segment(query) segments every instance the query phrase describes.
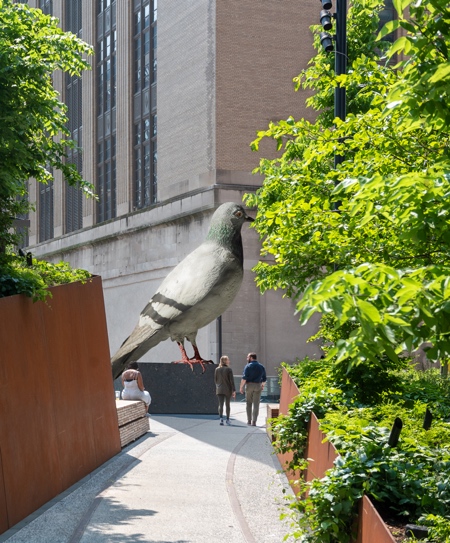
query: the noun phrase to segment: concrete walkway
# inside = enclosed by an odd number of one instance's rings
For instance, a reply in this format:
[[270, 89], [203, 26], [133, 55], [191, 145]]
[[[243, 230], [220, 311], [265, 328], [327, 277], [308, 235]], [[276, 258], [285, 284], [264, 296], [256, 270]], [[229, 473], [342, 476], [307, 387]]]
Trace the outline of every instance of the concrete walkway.
[[150, 419], [150, 432], [134, 443], [124, 448], [122, 452], [93, 473], [7, 532], [0, 536], [0, 543], [141, 543], [281, 543], [289, 530], [287, 521], [280, 521], [280, 513], [285, 509], [285, 493], [292, 493], [271, 446], [265, 428], [266, 408], [262, 403], [257, 427], [247, 426], [244, 403], [232, 402], [232, 426], [220, 426], [217, 417], [208, 415], [152, 415]]

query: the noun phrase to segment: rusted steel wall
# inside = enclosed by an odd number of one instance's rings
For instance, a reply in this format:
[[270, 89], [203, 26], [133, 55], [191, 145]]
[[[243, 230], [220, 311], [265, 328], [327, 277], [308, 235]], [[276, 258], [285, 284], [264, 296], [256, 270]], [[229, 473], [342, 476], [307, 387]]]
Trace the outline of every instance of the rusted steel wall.
[[[321, 478], [327, 469], [331, 468], [336, 457], [337, 453], [333, 445], [328, 442], [322, 443], [326, 436], [319, 429], [319, 423], [314, 413], [311, 413], [311, 417], [308, 428], [308, 439], [305, 457], [310, 459], [308, 467], [303, 474], [286, 470], [286, 475], [294, 491], [298, 493], [299, 489], [295, 482], [301, 477], [310, 482], [313, 478]], [[279, 411], [286, 416], [289, 412], [289, 406], [299, 394], [299, 390], [285, 368], [282, 369], [282, 376]], [[277, 454], [283, 468], [294, 458], [292, 453]]]
[[51, 288], [53, 297], [46, 302], [33, 302], [24, 295], [0, 298], [0, 533], [11, 527], [57, 495], [87, 475], [121, 450], [112, 376], [101, 277], [97, 277], [85, 284], [75, 283]]
[[[282, 373], [280, 396], [279, 413], [281, 415], [287, 415], [289, 412], [289, 406], [299, 394], [299, 390], [285, 368], [283, 366]], [[297, 471], [292, 471], [287, 469], [286, 466], [293, 458], [293, 454], [289, 452], [282, 454], [276, 454], [293, 490], [297, 495], [299, 489], [295, 482], [300, 479], [301, 473]]]
[[[310, 460], [308, 467], [302, 475], [307, 482], [315, 478], [322, 478], [327, 470], [331, 468], [338, 454], [333, 445], [327, 441], [323, 442], [326, 436], [319, 428], [319, 423], [316, 415], [312, 412], [308, 428], [308, 439], [305, 457]], [[355, 543], [395, 543], [395, 540], [370, 500], [367, 496], [363, 496], [359, 507], [357, 539]], [[280, 414], [288, 414], [290, 405], [298, 394], [299, 390], [285, 369], [283, 368], [280, 398]], [[298, 479], [300, 474], [284, 470], [292, 488], [298, 495], [298, 488], [293, 482]], [[288, 461], [292, 459], [292, 453], [291, 454], [277, 455], [283, 468]]]
[[[0, 534], [6, 531], [9, 527], [7, 512], [7, 506], [6, 499], [4, 481], [2, 468], [1, 449], [0, 447]], [[0, 411], [0, 429], [1, 427], [1, 419], [3, 415]], [[1, 429], [0, 434], [1, 436]]]
[[287, 415], [289, 412], [289, 406], [299, 394], [299, 390], [285, 368], [283, 366], [282, 370], [282, 374], [279, 411], [281, 415], [282, 414]]
[[320, 431], [318, 419], [314, 413], [311, 413], [311, 415], [308, 427], [308, 436], [307, 447], [305, 457], [309, 459], [308, 467], [306, 470], [305, 477], [306, 481], [310, 481], [316, 478], [322, 478], [327, 470], [333, 467], [334, 460], [337, 458], [338, 454], [334, 446], [329, 442], [324, 440], [326, 439], [326, 435]]
[[358, 534], [356, 543], [395, 543], [395, 540], [391, 533], [376, 510], [370, 499], [364, 495], [360, 503], [358, 523]]

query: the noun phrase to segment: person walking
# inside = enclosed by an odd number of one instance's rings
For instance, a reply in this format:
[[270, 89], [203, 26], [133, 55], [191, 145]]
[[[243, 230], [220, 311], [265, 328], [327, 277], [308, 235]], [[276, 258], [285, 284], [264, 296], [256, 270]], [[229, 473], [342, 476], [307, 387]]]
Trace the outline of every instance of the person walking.
[[230, 400], [232, 396], [234, 399], [236, 394], [233, 373], [229, 365], [230, 362], [228, 356], [221, 356], [219, 364], [215, 371], [216, 394], [218, 398], [219, 406], [218, 408], [220, 420], [220, 425], [224, 425], [223, 413], [224, 403], [226, 407], [226, 424], [231, 426], [230, 415]]
[[130, 362], [122, 375], [122, 384], [124, 388], [122, 394], [122, 399], [127, 400], [140, 400], [144, 402], [148, 408], [151, 402], [151, 397], [149, 392], [145, 390], [142, 377], [137, 362]]
[[256, 422], [259, 414], [259, 407], [261, 395], [267, 380], [264, 366], [258, 362], [256, 353], [249, 353], [247, 356], [247, 365], [244, 367], [242, 379], [240, 385], [240, 391], [243, 395], [245, 386], [247, 421], [248, 425], [256, 426]]

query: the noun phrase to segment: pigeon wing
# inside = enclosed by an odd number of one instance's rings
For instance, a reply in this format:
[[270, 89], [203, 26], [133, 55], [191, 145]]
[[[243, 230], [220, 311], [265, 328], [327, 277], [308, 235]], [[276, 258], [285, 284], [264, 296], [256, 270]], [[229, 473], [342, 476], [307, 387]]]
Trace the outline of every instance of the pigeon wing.
[[235, 269], [237, 263], [234, 255], [228, 250], [214, 243], [205, 242], [190, 254], [172, 270], [160, 286], [155, 294], [142, 312], [139, 321], [140, 325], [149, 324], [153, 327], [162, 327], [177, 319], [183, 314], [192, 309], [207, 298], [210, 293], [229, 275], [230, 269]]

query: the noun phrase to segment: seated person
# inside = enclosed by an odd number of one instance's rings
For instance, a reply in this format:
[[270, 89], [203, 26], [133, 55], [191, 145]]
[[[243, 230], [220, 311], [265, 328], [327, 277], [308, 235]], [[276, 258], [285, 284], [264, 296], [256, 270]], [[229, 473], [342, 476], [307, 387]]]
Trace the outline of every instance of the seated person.
[[122, 384], [124, 389], [122, 393], [122, 399], [127, 400], [140, 400], [144, 402], [148, 408], [151, 402], [151, 397], [148, 391], [144, 388], [142, 376], [138, 368], [137, 362], [130, 362], [122, 375]]

